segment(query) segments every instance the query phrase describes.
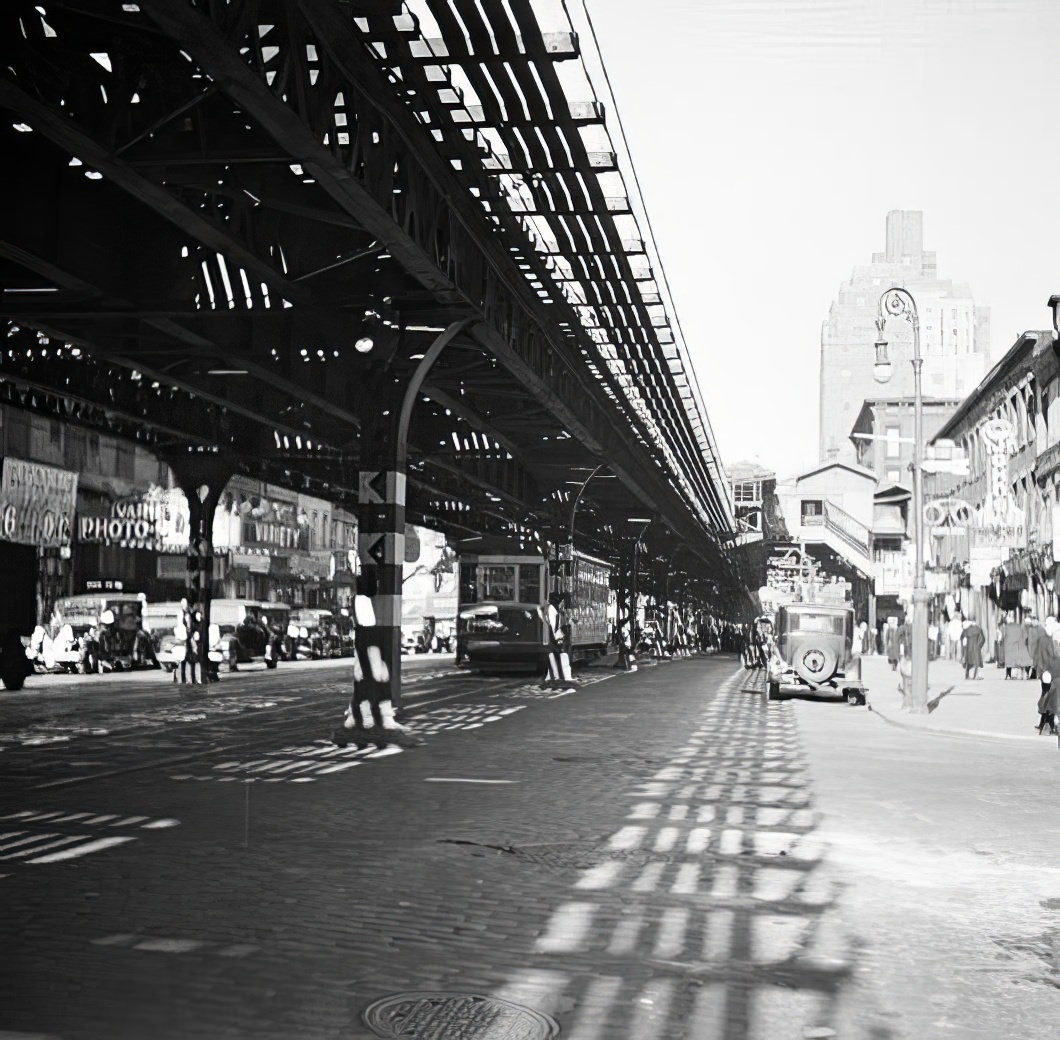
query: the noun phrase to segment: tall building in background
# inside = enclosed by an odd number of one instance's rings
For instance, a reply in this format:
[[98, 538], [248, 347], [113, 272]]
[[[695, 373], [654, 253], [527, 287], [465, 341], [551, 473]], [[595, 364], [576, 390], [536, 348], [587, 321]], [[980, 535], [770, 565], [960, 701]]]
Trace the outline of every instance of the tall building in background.
[[874, 348], [879, 296], [894, 284], [911, 291], [917, 305], [921, 331], [922, 393], [925, 398], [962, 399], [975, 389], [987, 370], [989, 353], [989, 309], [975, 304], [969, 285], [938, 277], [935, 253], [923, 249], [923, 214], [919, 211], [893, 210], [886, 215], [886, 252], [873, 254], [871, 264], [856, 267], [849, 281], [843, 283], [822, 327], [820, 377], [820, 461], [856, 462], [856, 452], [850, 436], [866, 399], [913, 397], [912, 328], [903, 318], [888, 318], [885, 331], [893, 367], [892, 379], [882, 386], [873, 380]]

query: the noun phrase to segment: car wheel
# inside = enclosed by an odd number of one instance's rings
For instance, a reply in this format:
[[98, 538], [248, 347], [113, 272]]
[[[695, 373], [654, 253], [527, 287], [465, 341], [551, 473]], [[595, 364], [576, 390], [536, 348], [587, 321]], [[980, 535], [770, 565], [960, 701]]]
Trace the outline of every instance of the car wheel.
[[278, 663], [276, 657], [265, 660], [266, 668], [271, 670], [276, 668]]
[[17, 691], [22, 689], [24, 685], [25, 677], [21, 669], [12, 668], [5, 671], [3, 678], [3, 684], [6, 689], [10, 691]]

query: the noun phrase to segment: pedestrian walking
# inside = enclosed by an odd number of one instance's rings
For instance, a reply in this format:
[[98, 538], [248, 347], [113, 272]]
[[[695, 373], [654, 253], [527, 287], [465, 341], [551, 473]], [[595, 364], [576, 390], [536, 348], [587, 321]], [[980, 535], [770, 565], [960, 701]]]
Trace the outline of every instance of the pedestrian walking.
[[1040, 696], [1037, 705], [1039, 720], [1035, 727], [1040, 735], [1046, 733], [1053, 735], [1060, 735], [1057, 724], [1057, 717], [1060, 712], [1060, 675], [1051, 681], [1048, 687]]
[[1034, 645], [1033, 658], [1035, 671], [1040, 682], [1042, 697], [1047, 694], [1055, 677], [1060, 679], [1060, 649], [1054, 639], [1057, 634], [1057, 623], [1054, 617], [1048, 616], [1038, 630], [1040, 635]]
[[961, 642], [963, 653], [963, 661], [966, 679], [980, 679], [978, 672], [983, 667], [982, 648], [986, 640], [982, 628], [972, 619], [967, 619], [963, 624]]
[[1027, 678], [1033, 679], [1040, 676], [1041, 672], [1037, 664], [1038, 648], [1044, 636], [1044, 630], [1039, 624], [1035, 614], [1029, 614], [1025, 617], [1022, 627], [1022, 636], [1029, 661], [1028, 667]]
[[889, 617], [884, 635], [886, 655], [892, 671], [897, 670], [900, 654], [900, 633], [896, 617]]
[[908, 620], [895, 629], [896, 635], [899, 681], [898, 688], [902, 698], [902, 709], [907, 710], [911, 705], [912, 683], [912, 624]]
[[962, 650], [961, 643], [961, 639], [963, 631], [963, 621], [959, 612], [954, 612], [950, 617], [946, 627], [948, 644], [948, 655], [950, 659], [955, 661], [960, 659]]
[[634, 646], [633, 623], [630, 617], [626, 616], [619, 622], [617, 635], [619, 650], [618, 666], [627, 671], [637, 671], [637, 666]]
[[564, 594], [552, 591], [549, 595], [545, 613], [545, 630], [549, 667], [547, 686], [566, 692], [573, 692], [577, 689], [573, 684], [570, 660], [571, 635], [569, 620], [564, 609], [565, 605]]
[[863, 621], [858, 624], [858, 653], [865, 655], [871, 655], [873, 651], [872, 641], [869, 632], [867, 623]]
[[1024, 626], [1010, 619], [1004, 626], [1004, 642], [1005, 678], [1023, 678], [1027, 670], [1031, 668], [1032, 662], [1028, 649], [1026, 635]]

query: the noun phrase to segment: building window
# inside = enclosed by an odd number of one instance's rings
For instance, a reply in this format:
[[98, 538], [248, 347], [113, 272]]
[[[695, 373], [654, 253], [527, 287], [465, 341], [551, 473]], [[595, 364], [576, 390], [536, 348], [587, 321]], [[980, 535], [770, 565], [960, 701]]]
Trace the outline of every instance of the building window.
[[887, 470], [886, 479], [889, 484], [897, 484], [901, 482], [900, 474], [900, 470], [896, 468], [890, 468]]
[[823, 500], [802, 500], [801, 505], [801, 516], [803, 523], [813, 523], [815, 518], [823, 517]]
[[889, 459], [899, 458], [901, 453], [900, 436], [900, 427], [888, 425], [885, 429], [886, 441], [886, 457]]
[[757, 502], [761, 500], [761, 482], [742, 482], [734, 484], [734, 501], [739, 502]]

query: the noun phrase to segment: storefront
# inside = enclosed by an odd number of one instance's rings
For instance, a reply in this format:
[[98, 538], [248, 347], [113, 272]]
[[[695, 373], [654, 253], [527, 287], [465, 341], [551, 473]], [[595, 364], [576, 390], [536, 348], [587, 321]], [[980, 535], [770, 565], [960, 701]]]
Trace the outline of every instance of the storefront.
[[39, 556], [37, 619], [45, 623], [51, 616], [56, 600], [68, 592], [71, 582], [71, 545], [77, 498], [78, 474], [52, 466], [6, 457], [0, 472], [0, 540], [36, 547]]

